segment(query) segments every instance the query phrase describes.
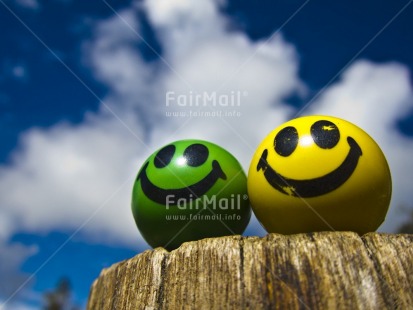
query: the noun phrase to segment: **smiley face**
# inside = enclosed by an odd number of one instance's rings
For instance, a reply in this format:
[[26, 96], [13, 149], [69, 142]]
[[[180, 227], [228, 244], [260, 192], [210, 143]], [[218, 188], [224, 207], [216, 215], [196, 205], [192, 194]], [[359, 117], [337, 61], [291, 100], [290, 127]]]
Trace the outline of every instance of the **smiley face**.
[[[226, 180], [226, 176], [221, 167], [218, 161], [214, 159], [212, 162], [211, 169], [204, 178], [194, 184], [186, 185], [186, 184], [182, 187], [174, 189], [163, 189], [153, 184], [149, 179], [146, 172], [148, 165], [151, 163], [148, 161], [141, 170], [137, 177], [141, 184], [142, 190], [147, 197], [153, 201], [163, 205], [168, 205], [168, 197], [177, 198], [172, 200], [170, 205], [176, 205], [178, 201], [190, 201], [198, 198], [206, 194], [219, 179]], [[203, 143], [193, 143], [185, 149], [181, 157], [178, 159], [182, 165], [186, 164], [190, 167], [200, 167], [206, 162], [209, 156], [209, 150]], [[165, 169], [171, 161], [174, 156], [177, 147], [173, 144], [170, 144], [158, 151], [153, 162], [155, 167], [159, 169]]]
[[277, 128], [267, 136], [258, 148], [251, 163], [248, 178], [248, 190], [253, 210], [262, 224], [269, 232], [294, 233], [328, 230], [350, 230], [362, 233], [376, 230], [385, 218], [391, 197], [391, 180], [389, 168], [383, 153], [373, 139], [358, 127], [344, 120], [326, 116], [309, 116], [292, 120]]
[[185, 241], [197, 240], [203, 238], [242, 233], [249, 222], [251, 212], [247, 192], [246, 176], [237, 160], [228, 152], [222, 148], [209, 142], [198, 140], [181, 140], [169, 144], [156, 151], [145, 161], [136, 178], [132, 196], [132, 211], [137, 226], [145, 240], [153, 247], [162, 246], [169, 250], [176, 248]]
[[[344, 161], [336, 168], [332, 171], [322, 176], [311, 179], [306, 179], [300, 180], [287, 177], [280, 174], [269, 165], [267, 160], [268, 150], [265, 148], [257, 165], [257, 172], [262, 170], [267, 181], [273, 188], [284, 194], [303, 198], [314, 197], [326, 194], [338, 188], [350, 178], [357, 166], [359, 158], [362, 154], [361, 148], [355, 140], [350, 136], [346, 138], [349, 146], [349, 151]], [[307, 140], [312, 139], [315, 145], [323, 149], [332, 149], [337, 145], [340, 139], [340, 131], [333, 122], [325, 120], [319, 120], [312, 125], [310, 131], [311, 135], [307, 136]], [[280, 156], [287, 157], [291, 155], [297, 147], [299, 142], [299, 136], [296, 128], [292, 126], [288, 126], [279, 131], [274, 139], [274, 150]], [[311, 141], [306, 142], [311, 144]]]

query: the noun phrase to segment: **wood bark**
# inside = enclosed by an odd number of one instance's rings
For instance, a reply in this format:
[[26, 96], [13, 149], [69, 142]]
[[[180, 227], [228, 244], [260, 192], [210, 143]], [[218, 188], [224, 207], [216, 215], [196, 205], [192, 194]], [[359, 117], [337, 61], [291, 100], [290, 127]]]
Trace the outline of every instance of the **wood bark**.
[[361, 237], [353, 232], [323, 232], [287, 236], [275, 234], [270, 234], [263, 238], [234, 236], [207, 239], [185, 243], [179, 249], [169, 252], [161, 248], [146, 251], [130, 259], [114, 265], [104, 270], [91, 287], [87, 310], [152, 309], [411, 309], [413, 305], [413, 235], [402, 235], [371, 233]]

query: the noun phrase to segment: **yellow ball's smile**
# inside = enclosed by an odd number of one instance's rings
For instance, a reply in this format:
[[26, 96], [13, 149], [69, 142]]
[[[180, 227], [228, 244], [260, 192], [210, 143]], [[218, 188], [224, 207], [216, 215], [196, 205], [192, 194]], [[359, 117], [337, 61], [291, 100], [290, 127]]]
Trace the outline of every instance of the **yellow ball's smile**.
[[273, 169], [267, 162], [268, 151], [266, 148], [263, 152], [256, 168], [258, 171], [262, 170], [267, 181], [274, 189], [284, 194], [296, 197], [309, 198], [324, 195], [338, 188], [346, 182], [351, 176], [357, 167], [359, 159], [362, 154], [362, 150], [356, 141], [351, 137], [347, 137], [347, 141], [350, 147], [350, 149], [345, 159], [340, 166], [331, 172], [323, 176], [311, 179], [302, 180], [292, 179], [283, 176]]

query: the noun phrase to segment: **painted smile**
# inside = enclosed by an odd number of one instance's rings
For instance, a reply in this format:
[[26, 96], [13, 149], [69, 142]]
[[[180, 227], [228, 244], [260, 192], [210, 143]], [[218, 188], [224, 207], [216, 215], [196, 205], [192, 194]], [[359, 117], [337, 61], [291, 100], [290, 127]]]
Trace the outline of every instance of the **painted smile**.
[[347, 139], [350, 149], [345, 159], [340, 166], [333, 171], [323, 176], [312, 179], [301, 180], [291, 179], [283, 176], [274, 170], [267, 162], [268, 150], [264, 150], [257, 166], [257, 171], [263, 170], [264, 175], [268, 183], [275, 189], [284, 194], [296, 197], [309, 198], [326, 194], [338, 188], [348, 180], [355, 170], [362, 152], [361, 148], [353, 138], [349, 137]]
[[180, 188], [176, 189], [163, 189], [153, 184], [149, 179], [146, 172], [149, 162], [146, 163], [142, 170], [137, 177], [136, 181], [139, 180], [141, 181], [141, 186], [142, 190], [147, 197], [153, 201], [166, 206], [168, 197], [172, 197], [175, 198], [175, 201], [182, 200], [190, 201], [198, 198], [207, 193], [212, 187], [218, 179], [226, 180], [226, 176], [217, 160], [212, 160], [212, 169], [207, 176], [198, 182], [187, 187]]

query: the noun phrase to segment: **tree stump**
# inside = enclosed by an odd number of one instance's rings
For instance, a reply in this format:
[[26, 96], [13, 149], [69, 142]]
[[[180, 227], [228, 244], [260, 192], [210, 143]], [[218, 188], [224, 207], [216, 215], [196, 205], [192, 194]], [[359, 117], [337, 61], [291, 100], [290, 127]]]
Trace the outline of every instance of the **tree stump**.
[[269, 233], [265, 238], [234, 236], [207, 239], [185, 243], [178, 249], [168, 252], [162, 248], [146, 251], [130, 259], [114, 265], [104, 270], [91, 287], [87, 310], [126, 309], [304, 309], [405, 309], [413, 307], [413, 235], [402, 235], [370, 233], [361, 237], [353, 232], [322, 232], [287, 236]]

